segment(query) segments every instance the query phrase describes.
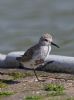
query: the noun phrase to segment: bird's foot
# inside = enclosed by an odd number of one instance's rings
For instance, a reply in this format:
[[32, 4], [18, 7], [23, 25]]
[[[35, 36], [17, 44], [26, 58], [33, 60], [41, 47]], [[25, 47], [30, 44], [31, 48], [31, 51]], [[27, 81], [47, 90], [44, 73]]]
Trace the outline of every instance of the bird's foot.
[[55, 61], [50, 61], [41, 66], [41, 68], [45, 68], [47, 65], [53, 63]]
[[35, 79], [36, 82], [45, 82], [45, 80], [43, 79]]
[[48, 62], [43, 66], [50, 64], [54, 62], [53, 60]]

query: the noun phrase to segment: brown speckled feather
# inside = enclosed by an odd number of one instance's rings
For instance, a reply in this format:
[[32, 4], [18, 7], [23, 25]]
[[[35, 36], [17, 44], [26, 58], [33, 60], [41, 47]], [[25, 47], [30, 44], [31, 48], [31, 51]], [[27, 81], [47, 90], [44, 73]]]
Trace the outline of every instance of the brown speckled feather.
[[26, 62], [32, 59], [33, 55], [35, 50], [39, 49], [39, 44], [37, 44], [33, 46], [26, 51], [22, 57], [17, 57], [16, 59], [21, 62]]

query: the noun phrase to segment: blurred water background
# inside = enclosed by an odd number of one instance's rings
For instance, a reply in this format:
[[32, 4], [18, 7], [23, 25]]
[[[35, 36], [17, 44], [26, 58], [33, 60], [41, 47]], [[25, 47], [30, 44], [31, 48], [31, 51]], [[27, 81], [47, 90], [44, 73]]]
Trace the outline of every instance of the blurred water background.
[[0, 53], [7, 53], [13, 51], [21, 51], [25, 50], [36, 43], [39, 39], [43, 32], [47, 32], [52, 34], [54, 39], [55, 42], [60, 45], [60, 49], [58, 49], [54, 47], [52, 47], [52, 51], [51, 54], [57, 54], [69, 56], [74, 56], [74, 0], [0, 0]]

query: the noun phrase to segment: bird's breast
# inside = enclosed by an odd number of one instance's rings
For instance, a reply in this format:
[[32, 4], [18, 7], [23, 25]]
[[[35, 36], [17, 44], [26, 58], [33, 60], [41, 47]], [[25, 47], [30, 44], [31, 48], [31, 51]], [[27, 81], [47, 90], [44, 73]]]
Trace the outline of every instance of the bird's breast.
[[51, 50], [51, 46], [47, 47], [49, 46], [42, 46], [41, 49], [41, 56], [45, 59], [49, 54]]

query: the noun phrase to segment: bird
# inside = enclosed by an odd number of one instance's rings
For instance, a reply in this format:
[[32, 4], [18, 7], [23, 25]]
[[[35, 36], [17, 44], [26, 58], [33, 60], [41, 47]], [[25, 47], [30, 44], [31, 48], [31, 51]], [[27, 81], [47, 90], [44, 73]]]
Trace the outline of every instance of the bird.
[[21, 57], [17, 57], [16, 60], [24, 66], [27, 66], [33, 68], [34, 73], [38, 81], [40, 81], [38, 77], [36, 72], [36, 68], [40, 66], [40, 65], [44, 65], [45, 63], [45, 59], [49, 56], [51, 49], [51, 45], [53, 45], [57, 47], [58, 49], [59, 47], [59, 46], [53, 42], [52, 36], [48, 33], [44, 33], [40, 38], [37, 44], [36, 44], [28, 49]]

